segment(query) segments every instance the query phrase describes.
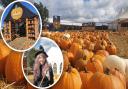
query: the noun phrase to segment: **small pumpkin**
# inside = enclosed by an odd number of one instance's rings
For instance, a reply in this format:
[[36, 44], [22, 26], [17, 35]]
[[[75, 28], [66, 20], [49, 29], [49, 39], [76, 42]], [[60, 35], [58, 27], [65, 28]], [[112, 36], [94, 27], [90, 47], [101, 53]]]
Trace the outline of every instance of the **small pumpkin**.
[[67, 71], [68, 65], [70, 65], [70, 62], [69, 61], [67, 52], [63, 52], [64, 60], [64, 69], [63, 67], [64, 72], [66, 69]]
[[98, 72], [102, 72], [103, 74], [103, 68], [102, 63], [98, 60], [93, 59], [95, 58], [91, 58], [91, 59], [87, 61], [87, 65], [86, 66], [88, 70], [94, 72], [92, 73]]
[[96, 54], [98, 55], [105, 56], [105, 57], [109, 56], [109, 53], [105, 50], [97, 50]]
[[22, 71], [21, 65], [22, 53], [17, 52], [13, 51], [8, 55], [8, 57], [7, 58], [5, 70], [5, 75], [8, 82], [15, 82], [23, 79], [24, 77]]
[[68, 71], [63, 72], [63, 73], [60, 79], [57, 83], [58, 84], [56, 84], [51, 88], [54, 89], [81, 89], [82, 82], [78, 71], [74, 68], [73, 69], [70, 65], [67, 70]]
[[99, 60], [103, 65], [104, 60], [105, 62], [106, 57], [101, 55], [97, 55], [97, 54], [92, 57], [96, 60]]
[[72, 61], [70, 62], [72, 62], [78, 59], [83, 58], [84, 54], [84, 51], [82, 50], [82, 46], [77, 43], [73, 43], [70, 48], [69, 50], [70, 56], [71, 54], [73, 58], [68, 60]]
[[80, 59], [75, 61], [75, 63], [73, 64], [75, 68], [79, 71], [83, 71], [85, 67], [85, 66], [87, 63], [87, 61], [82, 59], [83, 58]]
[[106, 49], [109, 53], [111, 55], [115, 55], [117, 53], [117, 49], [115, 45], [111, 43], [106, 47]]
[[82, 81], [82, 84], [81, 89], [89, 89], [88, 86], [88, 82], [93, 75], [94, 74], [90, 71], [86, 71], [88, 70], [85, 68], [83, 69], [85, 70], [80, 72], [80, 76]]

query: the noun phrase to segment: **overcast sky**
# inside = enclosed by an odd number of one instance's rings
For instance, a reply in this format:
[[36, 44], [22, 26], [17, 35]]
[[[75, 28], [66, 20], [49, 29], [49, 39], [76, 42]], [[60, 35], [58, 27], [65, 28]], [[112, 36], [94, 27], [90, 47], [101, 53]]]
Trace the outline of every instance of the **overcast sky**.
[[107, 21], [115, 19], [122, 15], [123, 15], [126, 17], [128, 17], [124, 15], [126, 13], [127, 13], [128, 7], [128, 1], [126, 0], [37, 0], [41, 2], [49, 9], [50, 17], [51, 19], [54, 15], [58, 15], [61, 16], [61, 20], [63, 20], [69, 22], [84, 23], [82, 22], [95, 21], [97, 22], [102, 21]]

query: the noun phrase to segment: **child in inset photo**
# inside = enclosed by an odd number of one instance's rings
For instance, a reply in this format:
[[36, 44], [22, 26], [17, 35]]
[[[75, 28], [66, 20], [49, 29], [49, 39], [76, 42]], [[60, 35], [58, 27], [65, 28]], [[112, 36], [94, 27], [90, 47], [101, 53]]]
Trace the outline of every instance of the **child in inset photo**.
[[39, 87], [46, 87], [50, 85], [54, 82], [53, 77], [54, 77], [52, 68], [50, 64], [48, 63], [47, 59], [48, 55], [47, 54], [44, 50], [42, 46], [40, 46], [40, 50], [35, 54], [35, 58], [34, 69], [34, 85], [38, 86]]

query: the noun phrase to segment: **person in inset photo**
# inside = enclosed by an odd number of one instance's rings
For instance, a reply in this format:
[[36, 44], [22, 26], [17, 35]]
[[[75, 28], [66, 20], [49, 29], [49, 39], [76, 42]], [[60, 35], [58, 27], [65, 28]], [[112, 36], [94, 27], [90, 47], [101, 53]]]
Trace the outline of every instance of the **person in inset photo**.
[[46, 87], [54, 83], [54, 78], [52, 66], [49, 64], [47, 60], [48, 56], [46, 52], [45, 52], [43, 47], [41, 45], [40, 48], [35, 54], [35, 58], [34, 69], [34, 85], [40, 87]]

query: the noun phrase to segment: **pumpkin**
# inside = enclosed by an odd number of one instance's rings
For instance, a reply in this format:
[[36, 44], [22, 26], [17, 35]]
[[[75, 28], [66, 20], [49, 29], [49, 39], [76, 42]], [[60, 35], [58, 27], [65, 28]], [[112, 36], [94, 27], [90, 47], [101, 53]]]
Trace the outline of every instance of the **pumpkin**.
[[103, 65], [104, 60], [105, 62], [106, 57], [101, 55], [97, 55], [97, 54], [92, 57], [96, 60], [99, 60]]
[[27, 85], [25, 89], [38, 89], [36, 88], [35, 88], [31, 85], [28, 83], [27, 84]]
[[10, 49], [6, 46], [2, 40], [0, 40], [0, 75], [1, 73], [4, 77], [5, 75], [5, 69], [6, 59], [9, 54], [11, 51], [11, 49]]
[[110, 69], [110, 73], [114, 75], [115, 76], [116, 76], [121, 80], [125, 87], [126, 85], [126, 81], [125, 76], [121, 73], [120, 73], [118, 69], [114, 68], [116, 69]]
[[72, 61], [71, 62], [81, 58], [83, 58], [84, 54], [84, 51], [82, 50], [82, 46], [77, 43], [73, 43], [70, 48], [69, 51], [69, 52], [72, 56], [73, 58], [68, 60]]
[[97, 50], [96, 54], [99, 55], [107, 57], [109, 54], [106, 50]]
[[68, 71], [63, 72], [63, 73], [60, 79], [57, 83], [58, 84], [56, 84], [51, 88], [54, 89], [81, 89], [82, 82], [78, 71], [74, 68], [73, 69], [70, 65], [67, 70]]
[[70, 48], [71, 44], [71, 40], [69, 39], [60, 38], [60, 40], [59, 45], [61, 49], [65, 50]]
[[7, 56], [7, 54], [8, 56], [11, 51], [11, 49], [7, 47], [3, 41], [1, 39], [0, 41], [0, 60], [1, 60]]
[[103, 64], [105, 70], [107, 68], [111, 69], [115, 69], [115, 68], [119, 70], [121, 73], [125, 75], [125, 68], [126, 66], [124, 60], [119, 57], [115, 55], [108, 55], [110, 56], [106, 57], [106, 59]]
[[111, 74], [109, 73], [111, 72], [106, 72], [105, 74], [100, 72], [96, 72], [90, 79], [88, 82], [88, 89], [125, 89], [125, 87], [122, 82], [119, 78]]
[[106, 49], [109, 53], [111, 55], [115, 55], [117, 53], [117, 49], [115, 45], [111, 43], [106, 47]]
[[87, 61], [87, 65], [86, 66], [88, 70], [94, 72], [92, 73], [99, 72], [103, 72], [103, 67], [100, 61], [98, 60], [93, 59], [95, 58], [91, 58], [91, 59]]
[[64, 60], [64, 68], [62, 69], [67, 70], [69, 64], [70, 64], [67, 54], [67, 52], [63, 52]]
[[125, 89], [128, 89], [128, 59], [123, 59], [126, 65], [125, 70], [125, 74], [126, 82], [126, 86], [127, 88]]
[[88, 61], [82, 59], [82, 58], [80, 59], [75, 61], [75, 63], [73, 64], [75, 68], [79, 71], [85, 70], [84, 69], [87, 62]]
[[5, 75], [8, 82], [15, 82], [23, 79], [24, 77], [22, 71], [21, 65], [22, 53], [17, 52], [13, 51], [8, 55], [8, 57], [7, 58], [5, 70]]
[[91, 51], [86, 50], [88, 49], [84, 49], [84, 54], [83, 58], [84, 60], [88, 60], [93, 57], [94, 53]]
[[93, 75], [94, 74], [90, 71], [87, 71], [86, 67], [85, 70], [80, 72], [80, 76], [82, 81], [82, 84], [81, 89], [88, 89], [88, 82]]

